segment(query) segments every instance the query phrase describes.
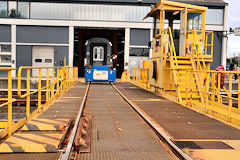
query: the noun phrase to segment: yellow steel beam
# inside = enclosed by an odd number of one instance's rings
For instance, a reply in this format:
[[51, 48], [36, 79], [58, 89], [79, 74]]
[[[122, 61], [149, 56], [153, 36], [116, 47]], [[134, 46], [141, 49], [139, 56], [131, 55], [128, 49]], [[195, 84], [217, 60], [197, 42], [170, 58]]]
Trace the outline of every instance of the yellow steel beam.
[[194, 5], [184, 3], [169, 1], [164, 0], [160, 0], [156, 5], [156, 9], [157, 8], [161, 5], [168, 5], [177, 7], [182, 8], [194, 9], [196, 10], [203, 11], [207, 11], [207, 9], [209, 8], [205, 7]]

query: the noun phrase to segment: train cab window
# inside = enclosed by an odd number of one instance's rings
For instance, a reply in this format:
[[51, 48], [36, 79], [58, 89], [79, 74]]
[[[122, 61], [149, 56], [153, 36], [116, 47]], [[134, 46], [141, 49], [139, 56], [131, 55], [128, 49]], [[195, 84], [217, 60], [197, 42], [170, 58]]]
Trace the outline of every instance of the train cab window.
[[102, 61], [104, 60], [103, 51], [103, 47], [101, 47], [99, 48], [100, 52], [100, 54], [99, 52], [100, 56], [99, 60]]
[[94, 61], [97, 61], [98, 59], [97, 51], [98, 53], [97, 49], [98, 50], [95, 46], [93, 50], [94, 52], [93, 53], [93, 57]]
[[93, 49], [93, 60], [96, 61], [104, 61], [104, 50], [103, 46], [95, 46]]

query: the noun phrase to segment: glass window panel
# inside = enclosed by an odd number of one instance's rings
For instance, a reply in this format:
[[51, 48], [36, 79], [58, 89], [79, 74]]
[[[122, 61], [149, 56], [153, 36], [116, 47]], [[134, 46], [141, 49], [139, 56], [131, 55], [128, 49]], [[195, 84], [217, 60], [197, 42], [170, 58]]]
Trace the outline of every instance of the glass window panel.
[[17, 10], [16, 12], [17, 6], [17, 2], [15, 1], [9, 1], [8, 4], [8, 9], [9, 17], [15, 17], [13, 18], [17, 17]]
[[103, 47], [99, 47], [99, 56], [100, 54], [99, 60], [102, 61], [104, 60], [104, 55], [103, 51], [104, 51]]
[[1, 52], [11, 52], [11, 45], [1, 45]]
[[154, 19], [154, 37], [156, 37], [160, 32], [160, 20], [158, 19]]
[[132, 56], [136, 56], [149, 57], [149, 49], [147, 48], [130, 48], [130, 50], [129, 55]]
[[208, 9], [206, 13], [206, 24], [209, 24], [222, 25], [223, 23], [224, 12], [223, 9]]
[[18, 2], [18, 12], [19, 18], [29, 18], [29, 2]]
[[11, 56], [9, 55], [2, 55], [1, 58], [1, 63], [11, 63]]
[[[142, 21], [142, 18], [146, 16], [149, 11], [151, 10], [150, 6], [134, 6], [116, 5], [112, 5], [90, 4], [77, 4], [55, 3], [47, 3], [35, 2], [31, 2], [31, 18], [40, 19], [61, 19], [82, 20], [94, 20], [115, 21]], [[149, 22], [152, 22], [152, 18], [149, 18], [143, 21]]]
[[200, 26], [201, 22], [200, 24], [201, 18], [200, 19], [201, 14], [199, 13], [188, 13], [187, 18], [188, 22], [187, 26], [188, 28], [186, 29], [191, 30], [195, 28], [197, 30], [201, 29], [200, 28]]
[[0, 1], [0, 17], [7, 17], [7, 1]]
[[98, 60], [98, 51], [97, 47], [94, 47], [93, 50], [94, 51], [93, 58], [94, 61]]

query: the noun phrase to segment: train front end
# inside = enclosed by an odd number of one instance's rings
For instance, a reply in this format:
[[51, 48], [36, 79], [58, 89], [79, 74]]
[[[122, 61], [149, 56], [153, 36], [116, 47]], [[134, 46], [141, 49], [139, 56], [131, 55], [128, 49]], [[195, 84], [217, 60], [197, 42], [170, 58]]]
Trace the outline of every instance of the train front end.
[[85, 72], [85, 81], [88, 82], [115, 82], [116, 80], [116, 70], [113, 68], [112, 45], [110, 41], [104, 38], [92, 38], [88, 40], [87, 40], [85, 44], [86, 56], [84, 60]]
[[93, 66], [93, 68], [91, 69], [85, 69], [85, 81], [88, 82], [115, 82], [116, 80], [116, 70], [112, 70], [107, 66]]

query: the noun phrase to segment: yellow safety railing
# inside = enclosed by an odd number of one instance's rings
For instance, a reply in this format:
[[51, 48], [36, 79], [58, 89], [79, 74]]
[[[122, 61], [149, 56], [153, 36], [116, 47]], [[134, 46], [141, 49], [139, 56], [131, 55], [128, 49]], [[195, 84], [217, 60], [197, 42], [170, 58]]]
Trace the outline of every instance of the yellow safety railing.
[[[191, 79], [183, 85], [185, 86], [179, 86], [186, 89], [186, 106], [194, 107], [199, 110], [211, 115], [216, 116], [223, 119], [236, 124], [240, 125], [240, 80], [233, 80], [233, 76], [236, 75], [240, 79], [240, 72], [238, 71], [186, 71], [185, 76]], [[194, 84], [194, 78], [192, 77], [194, 72], [198, 72], [203, 73], [207, 76], [201, 83], [204, 85], [201, 91], [199, 88], [194, 87], [193, 82]], [[201, 92], [204, 97], [204, 102], [199, 102], [201, 101], [194, 100], [193, 95], [198, 92]], [[228, 75], [229, 79], [222, 82], [221, 75]]]
[[[8, 71], [8, 98], [0, 98], [0, 101], [8, 101], [0, 105], [2, 107], [8, 105], [8, 127], [4, 129], [0, 132], [0, 139], [1, 139], [8, 135], [9, 136], [25, 124], [35, 115], [40, 112], [52, 102], [58, 96], [62, 94], [71, 86], [77, 81], [78, 77], [78, 68], [76, 67], [28, 67], [22, 66], [24, 67], [19, 67], [18, 72], [18, 98], [26, 98], [26, 117], [15, 123], [12, 122], [12, 103], [17, 100], [12, 98], [12, 78], [11, 71], [17, 69], [13, 68], [7, 68], [1, 67], [0, 70], [4, 70]], [[30, 114], [30, 109], [31, 95], [35, 95], [33, 94], [38, 94], [38, 108]], [[26, 76], [26, 93], [22, 95], [22, 90], [21, 83], [23, 79], [22, 71], [25, 70], [27, 75]], [[37, 81], [38, 85], [38, 90], [31, 90], [31, 81]], [[46, 103], [42, 105], [42, 95], [46, 94]], [[31, 73], [36, 72], [37, 69], [38, 75], [39, 76], [35, 77], [31, 76]]]
[[158, 34], [155, 38], [157, 38], [161, 39], [160, 46], [162, 46], [161, 48], [163, 49], [162, 52], [159, 53], [163, 54], [160, 56], [166, 57], [164, 58], [168, 57], [172, 58], [172, 61], [174, 58], [177, 67], [178, 67], [177, 58], [177, 56], [174, 43], [172, 33], [171, 27], [168, 27]]
[[133, 82], [141, 84], [147, 87], [149, 86], [149, 61], [147, 60], [143, 61], [142, 60], [142, 65], [141, 65], [142, 67], [137, 68], [133, 68], [132, 73], [132, 80]]
[[[41, 96], [42, 98], [42, 93], [45, 92], [46, 98], [46, 103], [51, 99], [60, 94], [73, 84], [77, 79], [78, 74], [77, 69], [76, 67], [20, 67], [18, 71], [18, 97], [21, 98], [26, 98], [26, 118], [29, 119], [30, 115], [30, 96], [36, 93], [38, 94], [38, 110], [41, 111], [42, 109], [42, 104]], [[34, 91], [31, 91], [31, 70], [32, 72], [38, 70], [38, 89]], [[21, 90], [21, 89], [22, 70], [26, 70], [27, 75], [26, 78], [26, 93], [22, 95]], [[42, 80], [46, 79], [46, 85], [42, 87]], [[45, 71], [46, 75], [42, 75], [42, 71]]]
[[192, 54], [197, 58], [199, 58], [199, 60], [204, 60], [204, 58], [212, 58], [213, 56], [213, 47], [214, 33], [213, 31], [209, 31], [197, 30], [194, 29], [192, 30], [187, 31], [186, 46], [187, 51], [186, 54]]
[[0, 98], [0, 101], [6, 101], [6, 102], [1, 104], [0, 107], [0, 108], [7, 105], [8, 107], [8, 122], [7, 129], [7, 133], [10, 137], [12, 134], [12, 127], [11, 129], [12, 123], [12, 103], [16, 101], [16, 99], [13, 99], [12, 96], [12, 70], [16, 70], [16, 68], [4, 67], [0, 67], [0, 70], [3, 71], [7, 71], [8, 73], [8, 94], [7, 98]]

